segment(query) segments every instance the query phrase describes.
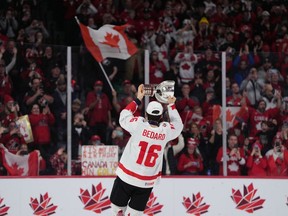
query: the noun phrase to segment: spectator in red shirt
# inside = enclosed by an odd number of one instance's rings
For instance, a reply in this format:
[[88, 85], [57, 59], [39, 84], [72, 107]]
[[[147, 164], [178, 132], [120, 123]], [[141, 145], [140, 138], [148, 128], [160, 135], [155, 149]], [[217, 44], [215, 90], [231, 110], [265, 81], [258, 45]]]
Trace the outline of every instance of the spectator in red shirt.
[[1, 141], [10, 153], [16, 154], [22, 144], [26, 144], [24, 138], [20, 132], [20, 130], [15, 121], [11, 121], [9, 124], [8, 129], [8, 133], [3, 134], [3, 138], [2, 136], [0, 143]]
[[252, 151], [250, 155], [248, 156], [246, 165], [248, 169], [248, 176], [266, 176], [267, 174], [266, 170], [267, 166], [267, 162], [266, 157], [263, 157], [261, 152], [262, 146], [259, 141], [256, 141], [252, 146]]
[[86, 118], [87, 116], [87, 124], [90, 128], [91, 133], [94, 134], [98, 134], [102, 139], [102, 143], [106, 144], [107, 129], [109, 128], [113, 128], [112, 122], [111, 119], [111, 114], [112, 106], [108, 97], [102, 90], [103, 86], [103, 82], [99, 80], [98, 79], [95, 83], [92, 91], [88, 92], [86, 99], [86, 107], [90, 107], [89, 108]]
[[273, 148], [269, 150], [266, 154], [267, 161], [268, 163], [268, 167], [267, 172], [268, 176], [287, 176], [288, 174], [288, 151], [282, 144], [282, 139], [276, 136], [276, 137], [273, 142]]
[[231, 85], [232, 93], [232, 95], [226, 98], [226, 99], [227, 106], [234, 106], [239, 107], [241, 106], [241, 102], [243, 99], [246, 100], [246, 103], [249, 103], [248, 99], [244, 98], [243, 97], [241, 94], [239, 86], [237, 82], [233, 82]]
[[241, 166], [245, 165], [246, 161], [244, 157], [244, 151], [238, 147], [238, 139], [236, 135], [234, 134], [229, 134], [228, 137], [228, 144], [226, 154], [225, 152], [223, 156], [223, 147], [220, 147], [218, 151], [216, 160], [219, 164], [220, 165], [219, 174], [223, 176], [223, 163], [224, 157], [227, 157], [227, 175], [230, 176], [237, 176], [241, 175]]
[[191, 119], [193, 111], [193, 108], [197, 105], [199, 105], [197, 98], [193, 97], [195, 98], [190, 97], [190, 95], [191, 89], [189, 84], [183, 84], [181, 89], [182, 93], [182, 98], [178, 99], [177, 103], [176, 104], [177, 110], [179, 111], [182, 121], [184, 125], [184, 131], [188, 130], [189, 123]]
[[196, 141], [194, 138], [189, 138], [187, 141], [186, 148], [185, 148], [183, 153], [180, 155], [177, 167], [178, 171], [181, 172], [182, 175], [199, 175], [200, 173], [203, 169], [203, 164], [202, 157], [197, 148], [198, 143]]
[[51, 139], [51, 133], [50, 129], [53, 124], [55, 123], [55, 119], [48, 106], [42, 107], [42, 112], [41, 114], [41, 109], [39, 105], [35, 103], [32, 107], [31, 112], [29, 115], [29, 119], [31, 126], [34, 140], [33, 143], [30, 143], [29, 146], [32, 149], [38, 149], [45, 160], [47, 160], [49, 156], [51, 148], [52, 148]]
[[257, 109], [252, 108], [250, 107], [248, 108], [249, 118], [249, 122], [250, 132], [249, 136], [251, 137], [255, 137], [257, 134], [257, 133], [261, 131], [261, 122], [263, 121], [267, 121], [270, 119], [275, 119], [279, 113], [280, 111], [281, 103], [280, 94], [277, 94], [277, 98], [278, 100], [277, 105], [278, 106], [272, 109], [266, 110], [266, 103], [262, 98], [258, 103]]

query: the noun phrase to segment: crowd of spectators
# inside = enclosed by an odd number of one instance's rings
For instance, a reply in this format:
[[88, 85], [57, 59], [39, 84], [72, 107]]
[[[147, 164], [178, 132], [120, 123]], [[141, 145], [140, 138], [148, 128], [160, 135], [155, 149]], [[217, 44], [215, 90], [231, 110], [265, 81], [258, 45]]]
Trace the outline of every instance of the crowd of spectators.
[[[39, 174], [46, 175], [65, 175], [67, 162], [67, 83], [66, 46], [72, 46], [72, 155], [74, 174], [80, 174], [81, 145], [119, 145], [119, 157], [130, 135], [118, 125], [119, 114], [124, 107], [135, 98], [137, 85], [144, 82], [143, 50], [148, 50], [150, 55], [149, 68], [150, 83], [160, 83], [165, 80], [175, 80], [176, 106], [181, 116], [184, 126], [182, 136], [167, 145], [164, 159], [163, 172], [168, 175], [178, 174], [189, 175], [223, 175], [222, 159], [227, 159], [228, 175], [244, 175], [255, 176], [259, 175], [288, 176], [288, 11], [288, 1], [248, 0], [206, 0], [202, 1], [186, 0], [175, 1], [171, 0], [56, 0], [46, 1], [30, 0], [14, 1], [2, 0], [0, 8], [0, 116], [1, 126], [0, 141], [11, 152], [16, 154], [25, 142], [16, 123], [19, 117], [28, 115], [32, 130], [34, 141], [28, 144], [28, 151], [39, 150], [46, 164]], [[75, 17], [82, 23], [95, 30], [106, 24], [120, 25], [127, 24], [126, 32], [130, 39], [139, 49], [138, 53], [127, 60], [105, 59], [102, 63], [106, 73], [115, 90], [111, 90], [99, 65], [86, 49]], [[222, 128], [222, 121], [215, 116], [215, 106], [221, 105], [222, 95], [221, 70], [221, 52], [226, 52], [226, 83], [227, 106], [237, 109], [236, 123], [229, 126], [227, 140], [227, 152], [223, 154], [222, 143], [222, 136], [226, 134]], [[136, 115], [142, 115], [145, 109], [143, 105], [138, 108]], [[2, 166], [1, 173], [5, 175], [5, 170]]]

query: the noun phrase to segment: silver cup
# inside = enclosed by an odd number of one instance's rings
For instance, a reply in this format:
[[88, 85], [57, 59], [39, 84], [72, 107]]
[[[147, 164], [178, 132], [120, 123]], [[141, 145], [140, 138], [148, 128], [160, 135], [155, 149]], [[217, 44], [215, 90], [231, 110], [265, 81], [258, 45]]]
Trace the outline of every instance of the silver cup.
[[168, 96], [174, 96], [174, 89], [175, 81], [171, 80], [168, 80], [164, 81], [159, 84], [144, 84], [144, 91], [146, 96], [154, 97], [154, 95], [158, 102], [166, 104], [168, 104]]

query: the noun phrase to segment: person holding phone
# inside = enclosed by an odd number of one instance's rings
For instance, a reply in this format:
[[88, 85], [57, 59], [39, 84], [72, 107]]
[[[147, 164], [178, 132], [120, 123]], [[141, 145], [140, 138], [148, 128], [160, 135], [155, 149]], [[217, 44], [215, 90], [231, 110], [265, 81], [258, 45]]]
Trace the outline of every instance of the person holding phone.
[[262, 146], [259, 141], [256, 141], [252, 146], [251, 154], [248, 156], [246, 166], [248, 169], [248, 176], [266, 176], [267, 174], [267, 162], [266, 158], [262, 156], [261, 149], [262, 151]]
[[267, 172], [268, 176], [287, 176], [288, 174], [288, 150], [283, 146], [283, 142], [281, 137], [277, 137], [277, 134], [273, 141], [273, 148], [268, 151], [265, 156], [266, 156], [267, 160]]
[[220, 147], [217, 154], [216, 161], [218, 162], [219, 166], [219, 175], [223, 175], [223, 161], [226, 156], [227, 164], [227, 175], [230, 176], [237, 176], [241, 175], [241, 166], [245, 165], [246, 161], [244, 157], [244, 152], [243, 148], [239, 148], [238, 145], [238, 137], [234, 134], [233, 133], [228, 135], [228, 140], [227, 138], [228, 144], [226, 154], [223, 155], [223, 147]]

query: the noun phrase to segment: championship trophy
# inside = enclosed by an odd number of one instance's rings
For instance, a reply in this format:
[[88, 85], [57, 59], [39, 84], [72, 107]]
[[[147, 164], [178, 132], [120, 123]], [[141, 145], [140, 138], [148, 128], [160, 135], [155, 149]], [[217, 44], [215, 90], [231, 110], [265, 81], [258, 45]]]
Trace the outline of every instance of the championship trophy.
[[168, 104], [168, 96], [174, 96], [174, 89], [175, 81], [171, 80], [168, 80], [164, 81], [159, 84], [144, 84], [144, 91], [145, 95], [152, 97], [155, 96], [158, 102], [166, 104]]

